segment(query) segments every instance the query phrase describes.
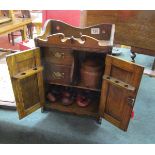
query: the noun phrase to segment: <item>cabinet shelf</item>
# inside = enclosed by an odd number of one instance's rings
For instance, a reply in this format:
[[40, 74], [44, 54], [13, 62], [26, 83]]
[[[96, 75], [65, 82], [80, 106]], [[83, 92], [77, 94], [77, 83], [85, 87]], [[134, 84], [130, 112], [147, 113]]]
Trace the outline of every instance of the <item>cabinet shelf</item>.
[[99, 92], [102, 90], [98, 88], [91, 88], [83, 86], [82, 85], [81, 83], [76, 84], [78, 85], [64, 84], [56, 83], [52, 82], [48, 82], [48, 84], [57, 85], [61, 86], [70, 87], [81, 89], [94, 91]]
[[65, 112], [70, 113], [76, 114], [79, 115], [85, 115], [95, 117], [99, 116], [98, 115], [98, 103], [96, 102], [97, 103], [93, 102], [91, 103], [86, 107], [79, 107], [75, 102], [71, 105], [65, 106], [59, 101], [55, 103], [51, 103], [47, 101], [47, 103], [45, 105], [45, 109], [48, 110], [56, 110]]

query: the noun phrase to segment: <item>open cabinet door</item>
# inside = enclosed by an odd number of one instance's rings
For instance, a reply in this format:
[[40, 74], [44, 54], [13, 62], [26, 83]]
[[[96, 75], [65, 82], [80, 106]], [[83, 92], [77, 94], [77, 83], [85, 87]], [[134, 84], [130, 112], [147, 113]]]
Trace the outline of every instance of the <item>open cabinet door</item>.
[[116, 126], [125, 131], [127, 130], [131, 115], [132, 111], [135, 101], [137, 93], [140, 83], [144, 68], [131, 62], [125, 61], [116, 57], [108, 55], [106, 58], [106, 65], [104, 74], [103, 79], [102, 87], [100, 104], [99, 108], [99, 112], [102, 117]]
[[40, 51], [39, 48], [34, 48], [36, 49], [33, 49], [21, 52], [16, 52], [18, 53], [8, 55], [6, 59], [11, 79], [13, 89], [15, 97], [19, 118], [21, 119], [26, 116], [33, 112], [42, 106], [43, 106], [44, 102], [44, 96], [43, 79], [42, 72], [43, 68], [41, 65], [40, 55]]

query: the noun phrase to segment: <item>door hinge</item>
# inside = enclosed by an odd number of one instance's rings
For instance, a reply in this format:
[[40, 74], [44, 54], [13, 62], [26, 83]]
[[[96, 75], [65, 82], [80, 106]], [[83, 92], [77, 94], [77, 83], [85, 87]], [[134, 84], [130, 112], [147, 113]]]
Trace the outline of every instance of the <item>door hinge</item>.
[[127, 102], [128, 102], [128, 106], [129, 104], [132, 108], [134, 105], [135, 99], [131, 97], [128, 97]]

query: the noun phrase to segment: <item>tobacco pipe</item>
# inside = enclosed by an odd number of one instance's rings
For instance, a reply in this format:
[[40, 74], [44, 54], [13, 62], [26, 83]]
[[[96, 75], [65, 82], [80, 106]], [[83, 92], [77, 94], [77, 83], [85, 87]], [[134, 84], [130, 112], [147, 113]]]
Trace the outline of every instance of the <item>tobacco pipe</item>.
[[47, 99], [51, 102], [56, 102], [56, 97], [53, 93], [49, 92], [47, 95]]
[[73, 103], [73, 99], [68, 97], [63, 97], [62, 100], [62, 104], [66, 106], [71, 105]]
[[83, 107], [85, 107], [89, 105], [91, 100], [87, 98], [84, 96], [78, 95], [76, 99], [76, 104], [77, 102], [78, 106]]
[[62, 104], [66, 106], [69, 105], [71, 105], [73, 102], [73, 98], [71, 93], [67, 91], [63, 91], [62, 94]]

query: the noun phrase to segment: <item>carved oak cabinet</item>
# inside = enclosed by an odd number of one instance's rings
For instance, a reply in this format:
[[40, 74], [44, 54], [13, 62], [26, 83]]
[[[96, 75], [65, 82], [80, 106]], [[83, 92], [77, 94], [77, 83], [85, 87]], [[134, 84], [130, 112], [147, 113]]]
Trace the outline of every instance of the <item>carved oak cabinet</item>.
[[[115, 25], [111, 24], [101, 24], [81, 29], [66, 24], [59, 21], [52, 20], [48, 20], [44, 27], [43, 34], [35, 38], [36, 48], [29, 50], [12, 54], [6, 57], [15, 97], [19, 116], [19, 120], [23, 118], [40, 108], [43, 110], [54, 110], [81, 115], [85, 115], [93, 117], [100, 121], [102, 117], [119, 128], [125, 131], [127, 130], [140, 82], [143, 71], [143, 67], [133, 63], [115, 57], [111, 55], [113, 44], [115, 29]], [[86, 71], [86, 81], [88, 83], [94, 81], [94, 76], [99, 84], [94, 87], [89, 87], [81, 83], [81, 74], [80, 69], [84, 61], [87, 57], [91, 57], [91, 61], [92, 65], [96, 59], [99, 63], [101, 70], [101, 76], [96, 78], [93, 73], [88, 76]], [[87, 98], [91, 98], [91, 102], [85, 107], [78, 106], [76, 102], [77, 93], [87, 94]], [[61, 92], [65, 90], [69, 90], [73, 96], [71, 105], [66, 106], [61, 103]], [[47, 93], [53, 89], [57, 90], [59, 98], [56, 102], [50, 102], [47, 97]], [[87, 69], [92, 70], [88, 66]], [[87, 81], [88, 77], [90, 81]]]

